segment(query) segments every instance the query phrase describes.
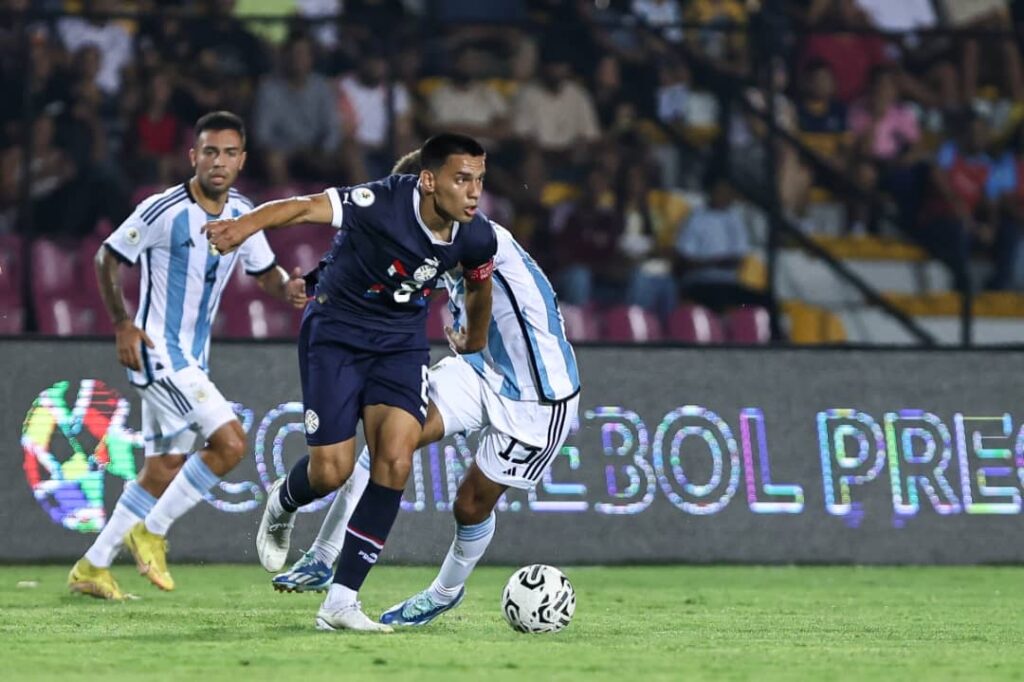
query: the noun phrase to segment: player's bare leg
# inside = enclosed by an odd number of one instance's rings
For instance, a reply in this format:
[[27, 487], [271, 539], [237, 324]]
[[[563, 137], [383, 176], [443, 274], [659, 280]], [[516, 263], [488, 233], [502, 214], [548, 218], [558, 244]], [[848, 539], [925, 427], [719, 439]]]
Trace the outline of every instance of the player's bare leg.
[[317, 615], [317, 627], [324, 630], [353, 629], [391, 632], [391, 627], [367, 619], [358, 603], [358, 593], [367, 575], [377, 561], [399, 510], [401, 498], [411, 467], [412, 454], [418, 443], [422, 430], [419, 421], [405, 410], [387, 405], [371, 405], [364, 408], [363, 415], [364, 432], [372, 455], [369, 482], [350, 518], [334, 578], [327, 597]]
[[[369, 448], [364, 446], [349, 479], [338, 491], [323, 521], [317, 536], [310, 549], [287, 570], [275, 576], [272, 580], [273, 589], [283, 592], [325, 591], [332, 582], [334, 565], [342, 548], [349, 520], [370, 479], [370, 463]], [[435, 404], [431, 401], [418, 443], [420, 448], [440, 440], [444, 435], [444, 424]]]
[[268, 499], [256, 538], [257, 550], [261, 563], [266, 570], [273, 572], [279, 571], [285, 565], [290, 544], [290, 536], [298, 509], [326, 495], [342, 486], [351, 474], [354, 465], [355, 437], [341, 442], [319, 446], [309, 446], [309, 454], [298, 461], [286, 477], [277, 480], [268, 492]]
[[238, 464], [244, 456], [246, 448], [245, 436], [240, 423], [233, 418], [215, 430], [210, 436], [205, 448], [187, 459], [143, 521], [133, 526], [125, 537], [125, 543], [134, 556], [139, 572], [162, 590], [174, 590], [174, 581], [167, 569], [166, 558], [167, 547], [166, 534], [173, 523], [200, 502], [212, 487]]

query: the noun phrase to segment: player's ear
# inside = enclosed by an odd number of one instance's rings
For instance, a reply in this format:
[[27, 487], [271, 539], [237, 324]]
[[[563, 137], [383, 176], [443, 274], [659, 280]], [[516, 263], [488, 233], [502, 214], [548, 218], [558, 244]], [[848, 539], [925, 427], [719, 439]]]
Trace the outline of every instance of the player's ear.
[[239, 172], [243, 170], [247, 157], [247, 153], [244, 149], [240, 155], [238, 170]]
[[194, 147], [189, 149], [189, 158], [192, 169], [196, 167], [196, 159], [197, 155], [196, 151]]
[[419, 178], [421, 187], [425, 193], [429, 194], [434, 192], [435, 188], [436, 178], [433, 172], [424, 169], [420, 171]]

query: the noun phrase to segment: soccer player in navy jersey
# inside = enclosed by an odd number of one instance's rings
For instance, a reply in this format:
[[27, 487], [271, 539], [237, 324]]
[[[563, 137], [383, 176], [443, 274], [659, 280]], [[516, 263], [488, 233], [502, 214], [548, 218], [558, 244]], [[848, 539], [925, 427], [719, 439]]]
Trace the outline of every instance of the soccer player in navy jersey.
[[[455, 536], [433, 584], [383, 613], [379, 621], [394, 626], [423, 626], [460, 604], [466, 593], [466, 582], [494, 537], [496, 525], [494, 510], [501, 496], [510, 488], [529, 490], [538, 484], [561, 451], [578, 413], [580, 379], [574, 351], [568, 340], [555, 292], [546, 276], [508, 230], [494, 222], [498, 248], [494, 261], [492, 311], [487, 347], [482, 353], [445, 358], [429, 369], [428, 394], [430, 401], [420, 443], [422, 447], [456, 433], [479, 434], [476, 452], [458, 488], [452, 507], [456, 523]], [[365, 448], [348, 482], [338, 492], [312, 546], [289, 570], [272, 578], [276, 590], [298, 592], [327, 590], [332, 582], [334, 564], [343, 547], [348, 519], [369, 479], [370, 458]], [[443, 277], [455, 326], [461, 324], [464, 290], [462, 272], [451, 271]], [[420, 170], [419, 152], [415, 150], [396, 162], [393, 173], [417, 174]]]
[[324, 257], [313, 298], [305, 313], [299, 340], [299, 361], [305, 411], [305, 431], [310, 453], [272, 486], [257, 535], [257, 548], [263, 568], [275, 573], [285, 565], [296, 510], [339, 488], [350, 478], [355, 462], [355, 432], [360, 417], [371, 457], [370, 481], [348, 524], [344, 546], [330, 590], [316, 617], [317, 628], [391, 632], [391, 627], [366, 618], [357, 599], [358, 591], [377, 559], [395, 519], [427, 411], [427, 372], [429, 353], [425, 323], [429, 295], [440, 275], [460, 265], [464, 272], [466, 324], [458, 330], [446, 329], [451, 347], [460, 354], [478, 352], [486, 346], [491, 309], [491, 277], [497, 242], [492, 224], [477, 211], [486, 168], [485, 151], [472, 137], [446, 133], [430, 138], [420, 149], [422, 169], [419, 175], [395, 175], [356, 187], [332, 188], [320, 194], [270, 202], [237, 219], [209, 223], [205, 230], [212, 250], [226, 254], [260, 230], [304, 223], [332, 224], [338, 231], [330, 252]]

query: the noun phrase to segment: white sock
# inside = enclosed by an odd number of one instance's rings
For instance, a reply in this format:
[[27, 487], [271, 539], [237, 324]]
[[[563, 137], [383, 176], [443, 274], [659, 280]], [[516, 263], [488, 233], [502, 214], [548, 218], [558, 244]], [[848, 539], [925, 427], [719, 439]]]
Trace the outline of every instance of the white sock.
[[202, 500], [207, 492], [219, 481], [219, 477], [210, 470], [198, 454], [194, 452], [187, 460], [185, 464], [169, 485], [167, 489], [145, 519], [146, 528], [152, 533], [165, 536], [173, 523]]
[[439, 603], [444, 604], [450, 603], [455, 598], [489, 545], [495, 530], [495, 516], [493, 510], [489, 517], [479, 524], [468, 526], [457, 525], [456, 536], [447, 554], [439, 572], [429, 589], [432, 598]]
[[114, 558], [122, 548], [124, 535], [137, 523], [145, 517], [158, 501], [135, 481], [130, 481], [125, 487], [110, 517], [97, 538], [85, 554], [85, 558], [93, 565], [100, 568], [109, 568]]
[[339, 489], [311, 548], [318, 560], [330, 566], [334, 564], [342, 548], [349, 520], [370, 479], [368, 449], [365, 445], [348, 481]]
[[329, 589], [328, 594], [322, 606], [327, 610], [334, 611], [356, 602], [358, 596], [358, 592], [338, 583], [332, 583]]

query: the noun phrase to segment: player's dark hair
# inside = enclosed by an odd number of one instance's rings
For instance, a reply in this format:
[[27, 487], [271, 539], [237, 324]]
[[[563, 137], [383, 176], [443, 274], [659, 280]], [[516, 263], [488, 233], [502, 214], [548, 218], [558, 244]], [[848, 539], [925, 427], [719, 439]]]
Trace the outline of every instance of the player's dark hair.
[[234, 130], [240, 135], [243, 149], [245, 147], [246, 139], [246, 134], [244, 122], [240, 117], [229, 111], [222, 110], [208, 113], [200, 117], [196, 122], [194, 129], [194, 134], [196, 138], [203, 132], [207, 130], [217, 131], [222, 130]]
[[457, 154], [467, 154], [474, 157], [484, 156], [486, 152], [481, 144], [471, 137], [454, 133], [442, 133], [429, 138], [420, 149], [420, 163], [422, 169], [434, 171], [443, 166], [449, 156]]
[[406, 175], [404, 174], [418, 175], [422, 169], [420, 150], [417, 149], [404, 155], [396, 162], [391, 171], [392, 174], [397, 174]]

